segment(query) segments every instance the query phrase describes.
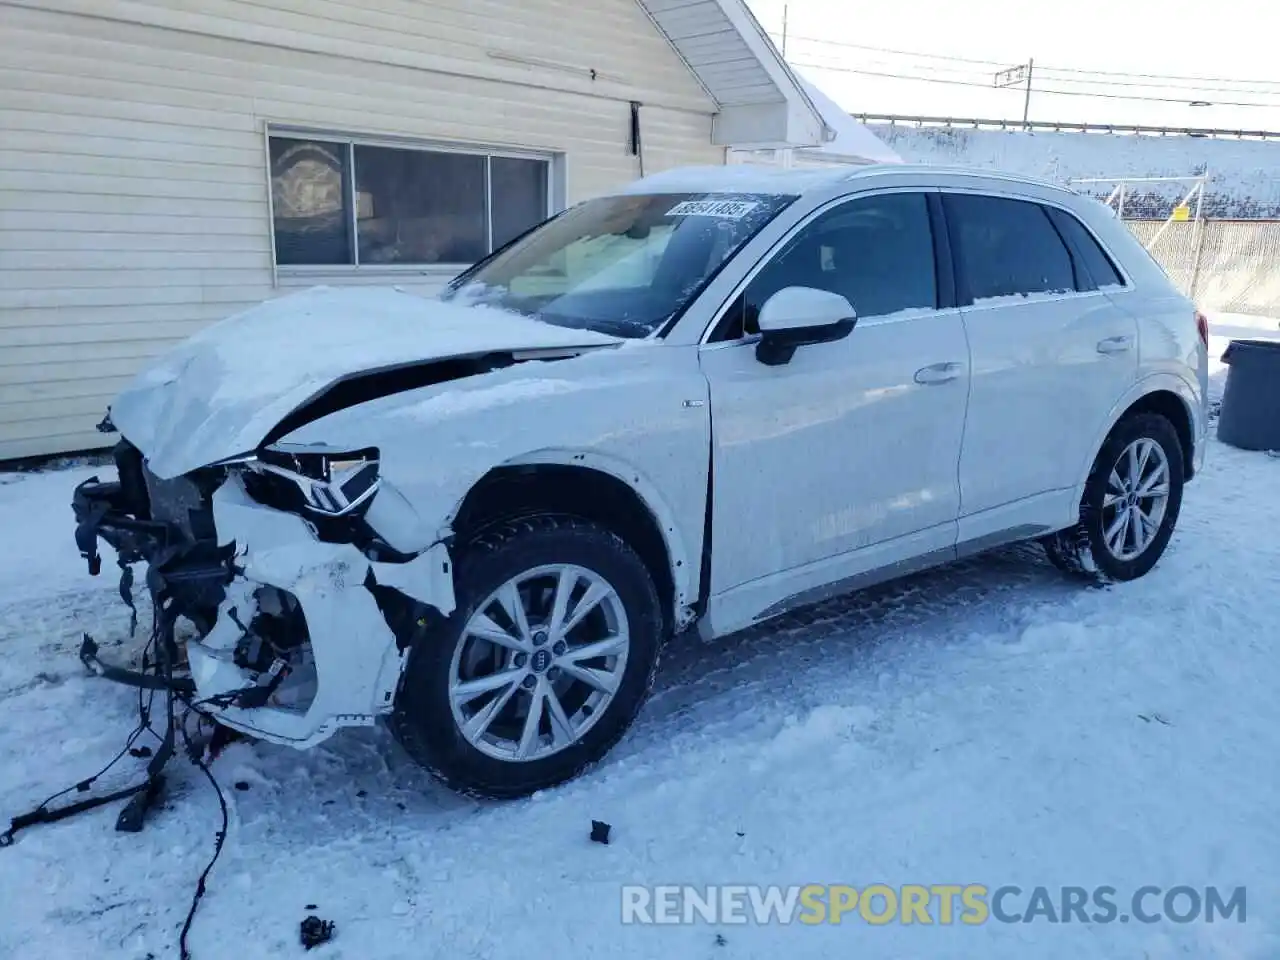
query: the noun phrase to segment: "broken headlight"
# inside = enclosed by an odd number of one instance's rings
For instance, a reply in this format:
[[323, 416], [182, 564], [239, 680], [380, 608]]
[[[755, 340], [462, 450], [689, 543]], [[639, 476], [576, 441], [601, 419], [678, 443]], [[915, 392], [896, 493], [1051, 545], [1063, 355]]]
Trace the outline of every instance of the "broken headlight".
[[377, 491], [380, 482], [378, 449], [370, 448], [354, 451], [342, 451], [314, 447], [283, 447], [279, 445], [261, 451], [244, 465], [260, 480], [261, 496], [250, 490], [255, 499], [275, 501], [274, 505], [311, 512], [331, 517], [344, 517], [362, 512]]

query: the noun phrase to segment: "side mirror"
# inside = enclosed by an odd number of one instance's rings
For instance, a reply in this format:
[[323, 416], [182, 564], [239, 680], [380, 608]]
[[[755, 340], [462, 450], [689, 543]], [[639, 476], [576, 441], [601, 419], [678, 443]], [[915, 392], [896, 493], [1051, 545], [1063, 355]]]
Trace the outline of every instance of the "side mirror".
[[788, 363], [799, 346], [837, 341], [849, 335], [856, 322], [856, 311], [846, 298], [836, 293], [809, 287], [794, 286], [785, 288], [772, 295], [761, 308], [758, 319], [761, 338], [756, 347], [756, 358], [765, 365], [780, 365]]

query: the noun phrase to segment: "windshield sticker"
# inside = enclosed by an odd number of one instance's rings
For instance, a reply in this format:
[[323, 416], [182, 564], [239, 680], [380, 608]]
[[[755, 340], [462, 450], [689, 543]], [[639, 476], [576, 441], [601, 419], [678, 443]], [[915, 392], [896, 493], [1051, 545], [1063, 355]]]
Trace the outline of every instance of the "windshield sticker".
[[680, 203], [667, 212], [666, 216], [671, 217], [705, 216], [729, 219], [741, 219], [757, 208], [759, 204], [753, 201], [731, 200], [688, 200]]

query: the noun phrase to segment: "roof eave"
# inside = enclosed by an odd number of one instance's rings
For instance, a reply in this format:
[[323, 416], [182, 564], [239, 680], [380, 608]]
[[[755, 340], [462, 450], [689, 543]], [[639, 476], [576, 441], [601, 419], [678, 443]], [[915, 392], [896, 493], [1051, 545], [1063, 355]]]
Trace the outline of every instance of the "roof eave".
[[718, 0], [719, 5], [774, 82], [785, 104], [782, 135], [776, 139], [760, 142], [740, 140], [721, 144], [750, 148], [777, 148], [818, 146], [828, 141], [835, 134], [824, 121], [820, 111], [765, 30], [743, 0]]
[[774, 102], [723, 107], [713, 120], [712, 141], [714, 145], [750, 150], [759, 149], [784, 149], [819, 145], [825, 141], [827, 128], [821, 119], [794, 104], [781, 100]]
[[651, 20], [680, 56], [719, 108], [713, 126], [712, 141], [715, 145], [754, 149], [818, 146], [828, 141], [834, 134], [823, 120], [821, 113], [763, 28], [742, 0], [713, 0], [727, 26], [733, 30], [768, 77], [772, 89], [740, 98], [718, 93], [716, 86], [700, 73], [696, 58], [687, 55], [681, 39], [672, 36], [664, 26], [664, 14], [671, 11], [671, 4], [658, 5], [652, 0], [637, 0]]

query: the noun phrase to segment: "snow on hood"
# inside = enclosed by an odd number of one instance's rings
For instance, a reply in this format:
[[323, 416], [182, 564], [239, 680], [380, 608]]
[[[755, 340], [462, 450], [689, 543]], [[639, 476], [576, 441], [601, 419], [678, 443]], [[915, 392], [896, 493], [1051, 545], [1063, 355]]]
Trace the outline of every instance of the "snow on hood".
[[265, 302], [203, 330], [142, 371], [112, 404], [111, 419], [124, 437], [141, 450], [155, 474], [170, 478], [222, 459], [253, 450], [284, 417], [334, 383], [352, 375], [416, 363], [499, 351], [593, 347], [620, 343], [619, 339], [590, 331], [560, 327], [492, 308], [459, 306], [389, 288], [316, 288]]

